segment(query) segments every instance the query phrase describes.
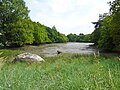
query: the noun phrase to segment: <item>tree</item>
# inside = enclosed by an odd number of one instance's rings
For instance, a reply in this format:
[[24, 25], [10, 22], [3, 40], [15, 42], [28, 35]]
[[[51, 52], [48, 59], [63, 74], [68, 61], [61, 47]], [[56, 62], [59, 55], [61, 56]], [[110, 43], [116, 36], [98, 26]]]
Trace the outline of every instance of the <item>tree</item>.
[[[8, 46], [12, 45], [14, 46], [16, 42], [19, 42], [19, 45], [18, 46], [24, 45], [21, 43], [20, 45], [20, 41], [23, 40], [25, 40], [20, 37], [23, 37], [27, 35], [25, 34], [24, 36], [24, 32], [28, 32], [30, 31], [27, 29], [19, 25], [23, 24], [24, 20], [28, 20], [29, 19], [28, 15], [29, 11], [27, 7], [25, 6], [25, 2], [22, 0], [2, 0], [0, 7], [0, 33], [2, 34], [2, 38], [1, 42], [6, 46], [6, 45]], [[30, 44], [32, 40], [29, 40], [27, 39]], [[19, 36], [19, 38], [20, 38], [22, 39], [17, 39], [16, 37]], [[19, 31], [19, 35], [17, 34]], [[30, 36], [32, 36], [31, 33]], [[29, 31], [25, 31], [27, 30], [28, 30]], [[25, 42], [27, 43], [26, 40]], [[21, 31], [21, 35], [20, 33]], [[15, 41], [15, 37], [16, 39]]]
[[115, 0], [111, 2], [109, 2], [110, 6], [110, 10], [108, 14], [106, 13], [100, 16], [98, 22], [92, 24], [95, 24], [95, 29], [93, 33], [92, 32], [93, 41], [98, 44], [98, 47], [105, 49], [113, 50], [114, 49], [120, 49], [120, 25], [119, 27], [120, 21], [120, 0]]
[[114, 0], [113, 2], [109, 2], [110, 6], [110, 13], [112, 17], [111, 23], [111, 27], [112, 31], [111, 29], [111, 35], [113, 39], [113, 43], [115, 44], [116, 48], [120, 49], [120, 24], [119, 26], [120, 22], [120, 0]]
[[111, 1], [108, 3], [110, 6], [110, 14], [112, 15], [116, 13], [120, 12], [120, 0], [113, 0], [115, 1]]
[[28, 15], [29, 11], [27, 7], [25, 6], [25, 2], [22, 0], [2, 0], [2, 4], [0, 6], [0, 19], [2, 27], [6, 27], [8, 23], [12, 23], [18, 21], [18, 19], [28, 19], [29, 18]]
[[101, 36], [98, 42], [98, 47], [109, 50], [112, 50], [114, 48], [113, 39], [111, 36], [111, 23], [112, 17], [110, 16], [106, 16], [103, 20], [101, 24], [102, 24], [101, 29], [100, 27]]
[[99, 20], [96, 22], [92, 22], [92, 24], [96, 25], [94, 27], [95, 29], [92, 33], [92, 43], [93, 41], [95, 45], [98, 45], [98, 41], [99, 41], [101, 37], [101, 31], [100, 30], [102, 26], [101, 22], [102, 24], [102, 18], [103, 20], [102, 15], [99, 15]]
[[78, 37], [76, 34], [73, 34], [71, 33], [67, 35], [68, 38], [70, 42], [76, 42]]
[[46, 29], [49, 39], [54, 43], [55, 42], [57, 42], [58, 37], [58, 33], [54, 25], [52, 28], [52, 29], [48, 27]]
[[111, 27], [112, 31], [111, 29], [111, 35], [113, 39], [113, 43], [115, 44], [116, 48], [119, 48], [120, 50], [120, 24], [119, 26], [120, 22], [120, 12], [119, 12], [114, 15], [113, 16], [113, 20], [112, 18], [111, 25], [112, 25]]
[[34, 35], [33, 33], [34, 37], [34, 44], [38, 44], [50, 42], [52, 41], [48, 38], [48, 35], [46, 31], [46, 26], [42, 25], [41, 24], [37, 22], [38, 23], [33, 22], [34, 26]]
[[61, 43], [68, 42], [68, 38], [64, 35], [66, 34], [58, 33], [58, 38], [57, 42]]
[[84, 36], [86, 36], [82, 33], [81, 33], [78, 35], [77, 36], [76, 42], [83, 42], [84, 40]]
[[14, 23], [11, 23], [7, 24], [8, 30], [6, 30], [6, 31], [2, 33], [2, 42], [5, 46], [14, 47], [18, 46], [22, 46], [26, 44], [32, 44], [33, 42], [34, 37], [33, 36], [33, 27], [30, 21], [28, 20], [22, 20], [24, 19], [20, 20]]
[[68, 38], [63, 34], [58, 32], [55, 26], [53, 26], [52, 29], [48, 27], [46, 28], [48, 35], [49, 39], [53, 42], [60, 43], [69, 41], [68, 40]]
[[86, 42], [91, 42], [92, 40], [91, 34], [86, 34], [85, 36], [84, 34], [84, 39], [82, 39]]
[[72, 34], [73, 33], [67, 35], [67, 36], [70, 42], [91, 42], [92, 41], [91, 36], [91, 34], [87, 34], [85, 35], [82, 33], [78, 34], [80, 35]]

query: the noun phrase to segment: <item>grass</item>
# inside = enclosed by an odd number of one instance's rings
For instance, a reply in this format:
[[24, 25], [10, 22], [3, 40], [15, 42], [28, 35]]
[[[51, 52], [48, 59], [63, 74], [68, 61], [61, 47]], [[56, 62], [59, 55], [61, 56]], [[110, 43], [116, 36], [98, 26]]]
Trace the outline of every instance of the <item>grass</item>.
[[0, 52], [0, 58], [1, 56], [4, 60], [1, 61], [8, 63], [12, 61], [16, 55], [20, 54], [26, 51], [18, 50], [5, 49], [1, 49]]
[[[18, 63], [14, 64], [10, 62], [3, 65], [2, 66], [0, 70], [0, 90], [120, 90], [120, 62], [117, 57], [98, 57], [96, 58], [92, 55], [69, 54], [68, 54], [63, 54], [53, 57], [46, 57], [45, 60], [46, 62], [39, 64], [32, 63], [34, 64]], [[7, 56], [9, 52], [9, 57], [12, 57], [19, 53], [23, 52], [21, 51], [2, 50], [3, 53], [2, 56]]]

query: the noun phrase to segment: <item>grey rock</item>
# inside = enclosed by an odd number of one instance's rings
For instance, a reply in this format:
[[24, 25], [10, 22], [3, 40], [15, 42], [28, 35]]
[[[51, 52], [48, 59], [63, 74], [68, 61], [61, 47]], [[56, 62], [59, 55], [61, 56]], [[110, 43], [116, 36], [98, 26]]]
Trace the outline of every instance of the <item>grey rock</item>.
[[18, 61], [22, 62], [26, 62], [30, 63], [34, 62], [39, 63], [40, 62], [44, 62], [44, 59], [39, 56], [35, 54], [28, 53], [25, 53], [17, 55], [13, 61], [14, 63]]

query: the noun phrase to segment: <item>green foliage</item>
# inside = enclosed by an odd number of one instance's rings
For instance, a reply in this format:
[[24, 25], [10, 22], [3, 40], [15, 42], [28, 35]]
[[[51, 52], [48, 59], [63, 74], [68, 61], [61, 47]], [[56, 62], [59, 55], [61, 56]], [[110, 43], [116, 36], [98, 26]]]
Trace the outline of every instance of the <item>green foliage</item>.
[[32, 39], [30, 38], [32, 38], [31, 31], [27, 29], [31, 29], [29, 28], [22, 27], [25, 25], [23, 24], [28, 24], [25, 19], [28, 19], [29, 18], [28, 15], [29, 10], [28, 9], [25, 5], [25, 2], [22, 0], [2, 0], [2, 4], [0, 6], [0, 32], [2, 34], [1, 38], [2, 36], [2, 40], [1, 41], [4, 46], [21, 46], [25, 44], [26, 43], [32, 43]]
[[71, 34], [73, 33], [67, 35], [67, 37], [68, 37], [70, 42], [76, 42], [78, 37], [76, 34]]
[[53, 42], [60, 43], [67, 42], [68, 40], [68, 38], [63, 34], [58, 32], [55, 26], [53, 26], [52, 29], [48, 27], [47, 27], [46, 31], [47, 30], [48, 35], [49, 39]]
[[34, 21], [33, 25], [34, 23], [34, 35], [33, 33], [34, 37], [34, 44], [40, 45], [38, 44], [44, 43], [51, 42], [51, 41], [48, 37], [46, 30], [46, 26], [44, 26], [37, 22], [36, 24]]
[[72, 34], [68, 34], [67, 36], [70, 42], [91, 42], [91, 34], [87, 34], [85, 35], [81, 33], [78, 35], [74, 34], [70, 33]]
[[84, 42], [85, 40], [84, 41], [85, 35], [81, 33], [78, 35], [77, 36], [76, 41], [79, 42]]
[[111, 1], [109, 2], [110, 8], [110, 13], [113, 14], [120, 12], [120, 0], [113, 0], [115, 1]]
[[85, 36], [84, 34], [84, 39], [83, 40], [87, 42], [91, 42], [92, 38], [91, 34], [86, 34]]
[[102, 16], [102, 19], [100, 16], [98, 22], [94, 24], [97, 24], [94, 26], [97, 26], [92, 34], [92, 39], [95, 44], [98, 45], [99, 48], [102, 48], [108, 50], [112, 50], [114, 47], [113, 40], [111, 36], [111, 23], [112, 17], [107, 15], [108, 16]]
[[111, 2], [109, 2], [110, 6], [110, 13], [106, 14], [106, 13], [100, 16], [100, 17], [97, 23], [93, 23], [95, 24], [95, 29], [93, 33], [92, 34], [93, 39], [92, 39], [95, 44], [99, 44], [98, 45], [100, 48], [112, 50], [115, 49], [119, 51], [120, 49], [120, 25], [119, 27], [120, 21], [120, 0], [115, 0]]
[[87, 90], [85, 89], [92, 90], [102, 90], [100, 89], [106, 90], [104, 89], [113, 90], [119, 90], [120, 88], [120, 64], [117, 58], [116, 57], [106, 58], [102, 57], [96, 58], [95, 59], [93, 55], [89, 55], [69, 54], [66, 54], [58, 56], [54, 57], [51, 57], [45, 58], [46, 62], [39, 64], [33, 64], [29, 65], [24, 63], [19, 63], [13, 64], [11, 63], [5, 64], [1, 67], [0, 72], [0, 89], [3, 90], [81, 90]]
[[101, 35], [100, 40], [99, 38], [98, 45], [99, 47], [104, 49], [108, 49], [112, 50], [114, 47], [113, 40], [111, 36], [111, 23], [110, 23], [112, 19], [112, 17], [110, 16], [106, 16], [103, 20], [101, 24], [103, 25], [100, 27]]
[[56, 42], [59, 43], [60, 42], [61, 43], [68, 42], [68, 38], [64, 35], [66, 34], [58, 33], [58, 38], [57, 36]]
[[2, 0], [1, 4], [2, 3], [0, 6], [0, 20], [1, 24], [0, 22], [1, 25], [0, 25], [3, 31], [5, 27], [6, 29], [7, 24], [10, 23], [16, 22], [19, 18], [26, 19], [30, 18], [28, 16], [29, 11], [27, 7], [25, 6], [25, 2], [22, 0]]
[[[0, 57], [5, 57], [9, 58], [14, 57], [17, 55], [22, 53], [26, 51], [18, 50], [10, 49], [12, 50], [6, 49], [1, 49], [0, 52]], [[8, 62], [10, 61], [8, 60], [7, 60]]]
[[0, 45], [3, 45], [9, 47], [18, 47], [23, 46], [27, 44], [34, 44], [38, 45], [43, 43], [56, 42], [67, 42], [68, 40], [68, 39], [65, 35], [60, 33], [56, 30], [55, 25], [52, 29], [45, 27], [47, 26], [42, 25], [39, 23], [33, 22], [29, 19], [28, 15], [29, 11], [27, 7], [25, 6], [25, 2], [22, 0], [2, 0], [2, 2], [0, 2]]
[[99, 41], [101, 34], [100, 36], [101, 32], [100, 34], [100, 29], [95, 29], [93, 33], [92, 31], [92, 41], [97, 45], [98, 45], [98, 41]]
[[48, 27], [46, 29], [49, 39], [53, 42], [55, 42], [55, 38], [56, 36], [55, 35], [55, 31]]
[[113, 15], [113, 18], [111, 22], [112, 26], [111, 27], [112, 31], [111, 29], [111, 35], [113, 39], [113, 43], [115, 44], [116, 48], [120, 49], [120, 24], [119, 26], [120, 22], [120, 11], [118, 12], [117, 13]]
[[33, 42], [33, 28], [31, 22], [28, 20], [26, 20], [22, 19], [14, 23], [11, 23], [7, 24], [7, 26], [6, 30], [2, 32], [2, 37], [1, 35], [2, 39], [2, 43], [6, 46], [14, 47], [18, 46], [22, 46], [26, 44], [32, 44]]

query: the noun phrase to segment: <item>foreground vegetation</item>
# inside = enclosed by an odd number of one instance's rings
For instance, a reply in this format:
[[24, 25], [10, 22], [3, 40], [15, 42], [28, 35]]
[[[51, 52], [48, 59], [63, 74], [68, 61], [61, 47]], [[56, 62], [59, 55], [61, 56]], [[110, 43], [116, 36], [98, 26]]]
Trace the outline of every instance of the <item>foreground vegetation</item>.
[[[10, 59], [5, 59], [8, 61], [3, 63], [5, 64], [0, 64], [1, 65], [3, 65], [0, 68], [0, 90], [119, 90], [120, 88], [120, 62], [118, 58], [118, 57], [113, 56], [109, 57], [96, 57], [95, 59], [94, 55], [88, 55], [70, 54], [62, 54], [54, 57], [50, 57], [44, 58], [46, 62], [40, 64], [32, 63], [34, 64], [19, 63], [19, 62], [15, 64], [11, 63]], [[7, 56], [8, 54], [10, 58], [11, 57], [16, 56], [14, 55], [20, 53], [23, 51], [9, 50], [2, 50], [2, 56]], [[4, 60], [2, 59], [0, 59], [0, 60]]]

